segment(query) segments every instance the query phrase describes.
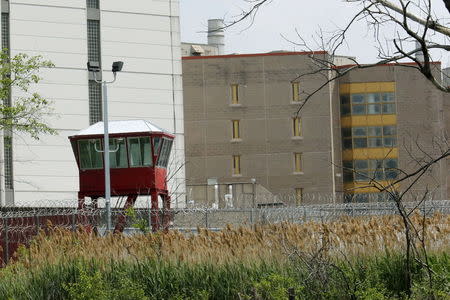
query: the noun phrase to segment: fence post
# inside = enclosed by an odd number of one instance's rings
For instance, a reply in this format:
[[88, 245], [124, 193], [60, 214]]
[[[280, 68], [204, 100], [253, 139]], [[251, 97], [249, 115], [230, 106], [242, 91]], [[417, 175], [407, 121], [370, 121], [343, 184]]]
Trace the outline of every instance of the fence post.
[[3, 218], [4, 232], [4, 254], [3, 252], [4, 260], [4, 264], [7, 264], [9, 261], [9, 238], [8, 234], [9, 230], [8, 225], [8, 218]]
[[295, 296], [296, 297], [294, 288], [289, 288], [288, 291], [288, 299], [291, 300], [295, 300]]
[[39, 215], [36, 215], [35, 217], [36, 233], [39, 233], [40, 228], [40, 224]]
[[253, 208], [251, 208], [250, 211], [250, 224], [253, 224], [254, 223], [253, 216]]
[[77, 209], [74, 209], [72, 216], [72, 231], [74, 231], [75, 233], [76, 229], [76, 219]]
[[205, 209], [205, 227], [207, 230], [209, 226], [208, 221], [208, 209]]

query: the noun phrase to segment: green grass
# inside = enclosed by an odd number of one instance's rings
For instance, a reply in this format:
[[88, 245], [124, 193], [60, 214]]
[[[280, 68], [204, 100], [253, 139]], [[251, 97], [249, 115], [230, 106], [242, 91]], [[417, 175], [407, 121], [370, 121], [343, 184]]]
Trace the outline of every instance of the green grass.
[[[403, 278], [405, 269], [403, 257], [398, 254], [387, 253], [382, 256], [345, 260], [336, 260], [329, 264], [321, 265], [317, 264], [315, 270], [297, 260], [285, 265], [275, 264], [267, 264], [261, 261], [251, 265], [234, 262], [226, 264], [200, 263], [195, 264], [183, 262], [176, 263], [152, 259], [133, 262], [111, 262], [105, 265], [94, 260], [88, 261], [75, 261], [45, 265], [37, 269], [28, 269], [24, 267], [6, 268], [0, 271], [0, 299], [72, 299], [76, 300], [95, 299], [241, 299], [253, 299], [254, 294], [263, 299], [287, 299], [288, 288], [294, 288], [298, 299], [403, 299], [406, 294]], [[443, 253], [430, 256], [430, 264], [434, 272], [434, 286], [429, 288], [426, 271], [418, 262], [412, 266], [414, 284], [413, 299], [431, 299], [432, 294], [436, 299], [450, 299], [450, 257]]]

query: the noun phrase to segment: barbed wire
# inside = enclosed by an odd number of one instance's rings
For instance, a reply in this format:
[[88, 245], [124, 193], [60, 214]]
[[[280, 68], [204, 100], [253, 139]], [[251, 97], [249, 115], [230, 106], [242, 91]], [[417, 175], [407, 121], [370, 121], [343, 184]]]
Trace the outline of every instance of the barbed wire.
[[[126, 218], [125, 227], [125, 233], [129, 234], [143, 229], [150, 231], [155, 220], [160, 229], [169, 224], [169, 228], [184, 231], [195, 231], [202, 227], [212, 230], [219, 230], [228, 226], [242, 226], [256, 224], [271, 224], [283, 222], [303, 223], [312, 221], [319, 222], [325, 222], [334, 221], [342, 217], [354, 217], [392, 215], [399, 214], [395, 202], [377, 202], [375, 203], [348, 203], [274, 207], [267, 206], [256, 208], [230, 208], [222, 209], [205, 207], [201, 208], [188, 208], [165, 210], [153, 210], [149, 208], [135, 208], [128, 210], [117, 208], [112, 210], [113, 224]], [[103, 208], [88, 207], [83, 209], [70, 208], [42, 207], [27, 208], [15, 207], [10, 207], [0, 210], [0, 257], [5, 263], [20, 244], [28, 244], [33, 237], [43, 230], [46, 231], [53, 227], [63, 228], [74, 231], [80, 228], [91, 230], [104, 235], [106, 226], [105, 212]], [[437, 213], [444, 214], [450, 214], [450, 200], [430, 200], [421, 202], [413, 201], [403, 203], [406, 210], [412, 213], [415, 211], [423, 215], [430, 216]], [[162, 224], [169, 220], [168, 224]]]

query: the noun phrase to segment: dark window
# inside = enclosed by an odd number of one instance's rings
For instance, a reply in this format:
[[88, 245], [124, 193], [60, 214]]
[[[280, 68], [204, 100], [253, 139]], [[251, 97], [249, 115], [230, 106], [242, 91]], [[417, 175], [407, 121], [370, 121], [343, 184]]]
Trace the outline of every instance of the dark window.
[[366, 114], [366, 105], [353, 105], [352, 108], [352, 114], [355, 115], [362, 115]]
[[353, 130], [353, 136], [367, 136], [367, 127], [353, 127], [352, 132]]
[[167, 168], [169, 160], [171, 150], [173, 141], [168, 139], [164, 138], [162, 140], [162, 144], [160, 154], [159, 154], [157, 166], [165, 168]]
[[395, 104], [393, 103], [386, 103], [388, 104], [383, 104], [382, 107], [383, 109], [382, 110], [383, 114], [394, 114], [396, 113]]
[[367, 138], [354, 138], [353, 140], [354, 148], [367, 148]]
[[124, 138], [113, 138], [109, 140], [110, 148], [110, 167], [113, 168], [127, 168], [128, 166], [127, 150], [125, 140]]
[[128, 143], [129, 155], [130, 165], [131, 167], [152, 166], [153, 164], [153, 159], [151, 146], [150, 141], [150, 137], [134, 137], [132, 138], [128, 138]]
[[79, 147], [80, 165], [81, 169], [99, 169], [103, 168], [102, 150], [101, 139], [90, 139], [88, 140], [79, 140], [78, 143]]
[[361, 104], [365, 102], [364, 95], [365, 94], [352, 94], [351, 97], [352, 103], [355, 104]]

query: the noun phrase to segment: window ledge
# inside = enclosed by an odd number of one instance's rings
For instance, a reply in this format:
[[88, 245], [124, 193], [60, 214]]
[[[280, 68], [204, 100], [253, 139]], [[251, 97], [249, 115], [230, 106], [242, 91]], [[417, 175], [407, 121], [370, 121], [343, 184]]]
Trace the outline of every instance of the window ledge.
[[304, 172], [293, 172], [293, 175], [304, 175]]
[[243, 104], [237, 103], [239, 104], [231, 104], [228, 106], [238, 108], [243, 106], [241, 105]]
[[302, 140], [305, 138], [302, 136], [293, 136], [292, 135], [291, 140]]
[[236, 138], [238, 139], [231, 139], [230, 142], [233, 143], [238, 143], [242, 142], [242, 139], [240, 138]]
[[242, 177], [242, 174], [232, 174], [232, 177]]
[[291, 99], [290, 104], [293, 105], [301, 105], [305, 103], [305, 101], [292, 101]]

